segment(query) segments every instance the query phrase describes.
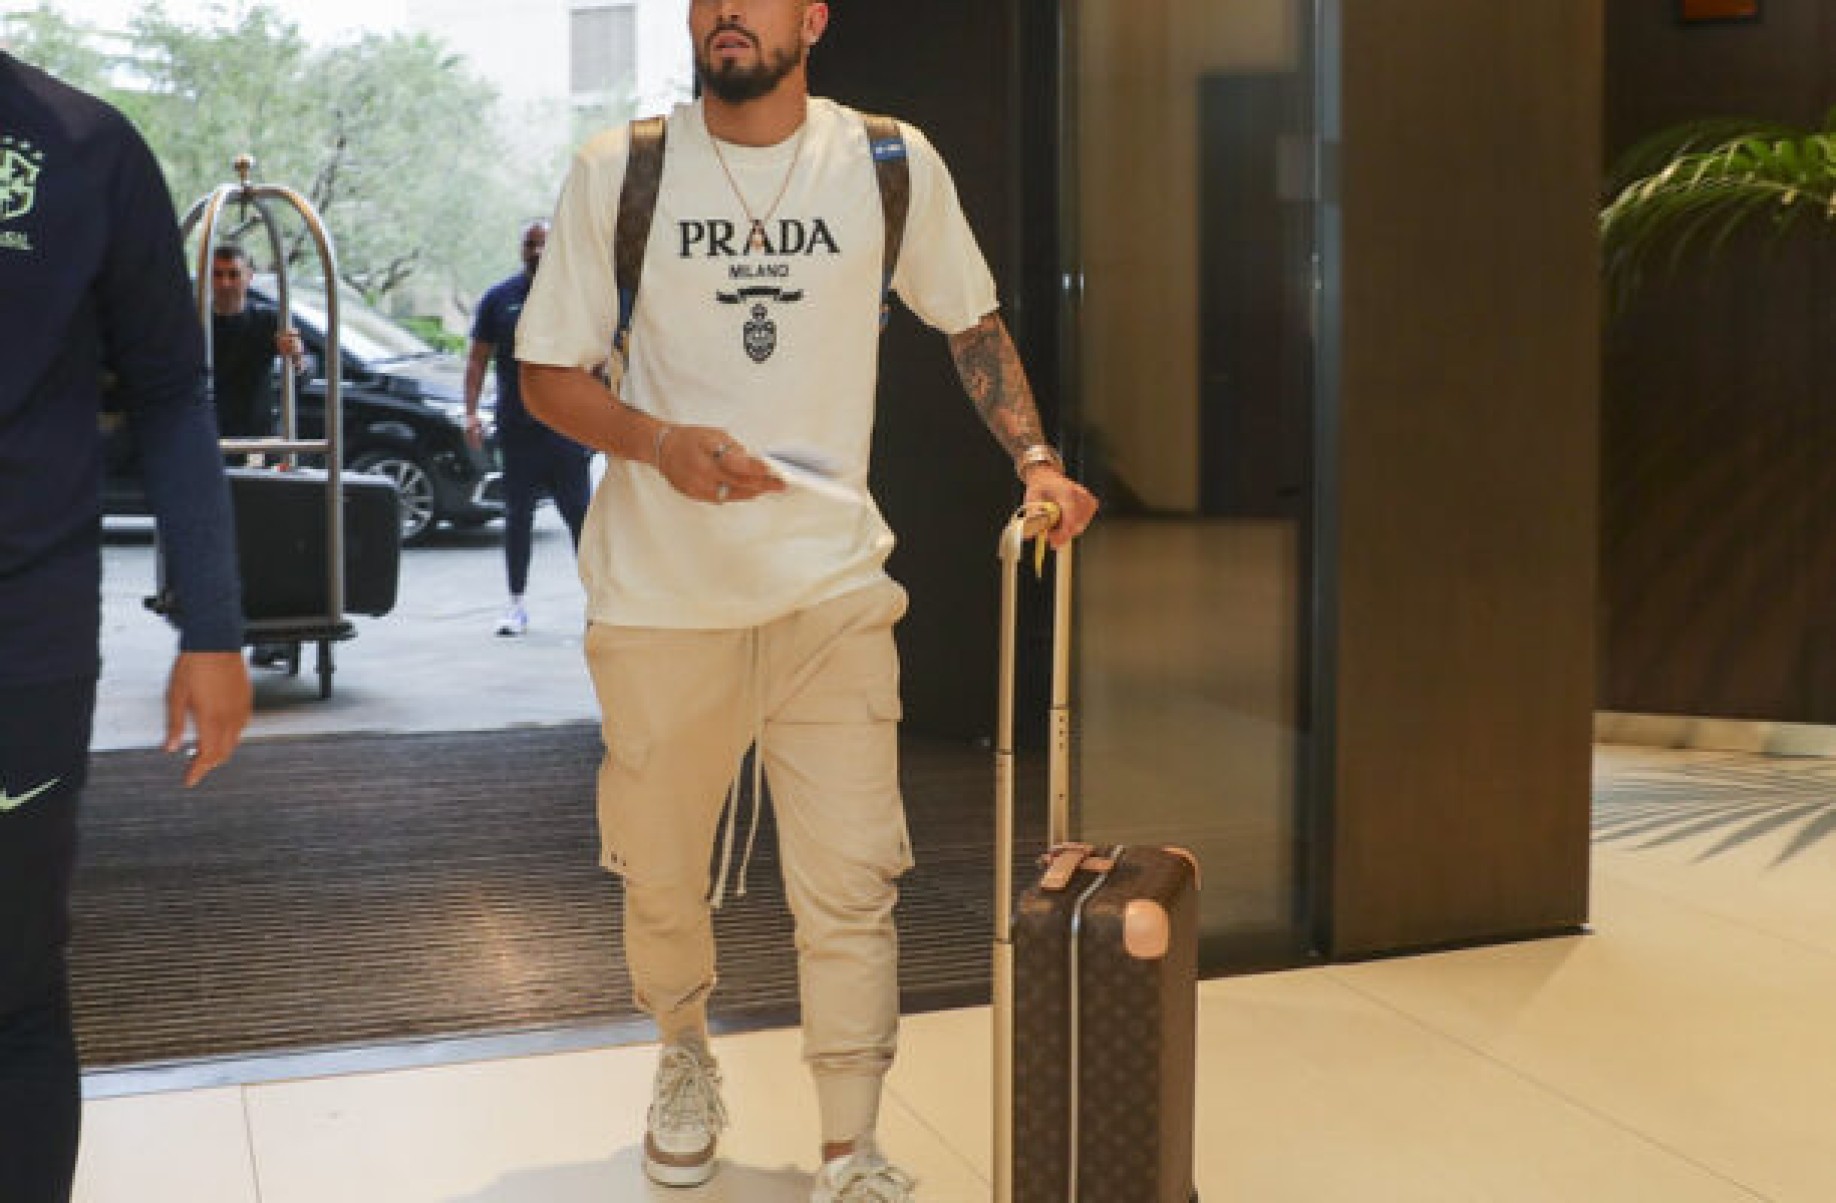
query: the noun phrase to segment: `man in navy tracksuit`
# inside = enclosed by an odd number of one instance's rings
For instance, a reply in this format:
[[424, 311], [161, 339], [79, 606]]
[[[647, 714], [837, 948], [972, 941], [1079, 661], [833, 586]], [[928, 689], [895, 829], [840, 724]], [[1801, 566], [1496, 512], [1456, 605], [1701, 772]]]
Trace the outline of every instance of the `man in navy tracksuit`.
[[80, 1099], [67, 982], [68, 900], [99, 662], [101, 442], [97, 422], [105, 386], [132, 426], [181, 616], [179, 650], [168, 688], [166, 748], [176, 752], [192, 723], [197, 742], [184, 779], [192, 785], [230, 756], [250, 713], [249, 681], [240, 654], [240, 605], [229, 507], [212, 414], [203, 392], [203, 345], [169, 196], [152, 153], [119, 112], [0, 52], [0, 1199], [10, 1203], [63, 1203], [69, 1194], [76, 1152]]
[[590, 498], [589, 450], [531, 418], [522, 402], [515, 348], [515, 328], [546, 242], [548, 222], [536, 221], [524, 228], [521, 250], [525, 270], [494, 285], [481, 299], [474, 321], [465, 382], [467, 438], [477, 447], [483, 439], [478, 407], [486, 366], [494, 360], [497, 381], [496, 418], [505, 496], [505, 552], [510, 600], [495, 633], [506, 636], [523, 635], [529, 620], [523, 602], [530, 562], [534, 510], [543, 491], [549, 492], [578, 546]]

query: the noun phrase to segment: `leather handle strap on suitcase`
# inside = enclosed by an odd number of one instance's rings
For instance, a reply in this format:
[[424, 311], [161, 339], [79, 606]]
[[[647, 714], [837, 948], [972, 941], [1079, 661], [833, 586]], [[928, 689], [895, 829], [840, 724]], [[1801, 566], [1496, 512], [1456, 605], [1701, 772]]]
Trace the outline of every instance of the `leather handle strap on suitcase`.
[[[1004, 528], [999, 545], [1002, 579], [996, 762], [996, 827], [993, 953], [994, 983], [994, 1129], [993, 1166], [995, 1203], [1011, 1203], [1013, 1198], [1014, 958], [1012, 938], [1014, 883], [1014, 718], [1019, 570], [1027, 538], [1042, 538], [1060, 519], [1056, 505], [1033, 502], [1019, 510]], [[1067, 842], [1070, 823], [1070, 723], [1069, 686], [1072, 544], [1065, 544], [1055, 557], [1048, 779], [1048, 843], [1054, 848]]]

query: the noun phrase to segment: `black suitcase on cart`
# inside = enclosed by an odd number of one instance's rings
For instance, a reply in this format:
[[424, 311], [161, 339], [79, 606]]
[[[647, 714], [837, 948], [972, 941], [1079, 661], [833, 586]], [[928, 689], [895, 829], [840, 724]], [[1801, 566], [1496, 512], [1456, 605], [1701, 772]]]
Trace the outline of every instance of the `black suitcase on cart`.
[[1194, 1203], [1198, 876], [1196, 859], [1182, 849], [1157, 846], [1097, 847], [1069, 842], [1069, 656], [1070, 547], [1056, 555], [1049, 843], [1041, 875], [1010, 911], [1013, 831], [1012, 718], [1018, 560], [1027, 535], [1051, 523], [1051, 507], [1028, 507], [1004, 532], [1000, 727], [997, 752], [996, 1047], [995, 1203]]
[[[280, 470], [237, 468], [228, 470], [236, 526], [245, 618], [252, 624], [281, 620], [307, 626], [328, 615], [326, 545], [327, 474], [319, 469]], [[396, 604], [400, 557], [400, 514], [396, 485], [386, 477], [345, 473], [341, 478], [344, 492], [344, 614], [387, 615]]]

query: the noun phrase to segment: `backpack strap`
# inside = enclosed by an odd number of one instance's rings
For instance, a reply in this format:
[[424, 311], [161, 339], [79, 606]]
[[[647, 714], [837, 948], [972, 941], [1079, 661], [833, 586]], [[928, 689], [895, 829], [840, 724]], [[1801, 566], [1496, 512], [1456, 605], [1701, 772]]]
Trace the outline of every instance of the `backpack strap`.
[[897, 121], [887, 116], [862, 113], [881, 196], [885, 228], [882, 281], [881, 326], [885, 325], [890, 313], [889, 300], [893, 278], [901, 253], [911, 196], [909, 158], [906, 144]]
[[631, 121], [629, 155], [621, 190], [614, 248], [614, 266], [619, 298], [619, 318], [612, 345], [621, 355], [625, 353], [663, 171], [667, 131], [665, 118], [659, 116]]

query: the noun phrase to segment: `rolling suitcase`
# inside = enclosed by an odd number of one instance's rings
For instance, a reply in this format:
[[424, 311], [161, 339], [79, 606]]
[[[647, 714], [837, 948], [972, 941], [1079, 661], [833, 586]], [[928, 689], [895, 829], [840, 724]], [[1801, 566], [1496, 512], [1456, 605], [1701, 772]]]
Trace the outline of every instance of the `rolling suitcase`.
[[1013, 711], [1018, 567], [1025, 541], [1057, 520], [1050, 506], [1030, 506], [1017, 515], [1002, 535], [1003, 586], [997, 769], [995, 965], [995, 1203], [1195, 1203], [1193, 1178], [1196, 1066], [1197, 864], [1189, 852], [1157, 846], [1096, 847], [1069, 842], [1069, 657], [1070, 547], [1056, 555], [1049, 782], [1049, 848], [1040, 878], [1013, 904]]
[[[249, 620], [309, 620], [328, 614], [325, 525], [327, 486], [323, 469], [274, 470], [236, 468], [228, 470], [242, 577], [244, 616]], [[344, 613], [377, 616], [388, 614], [396, 604], [400, 555], [400, 515], [396, 486], [387, 477], [345, 473], [342, 477], [344, 493]]]

